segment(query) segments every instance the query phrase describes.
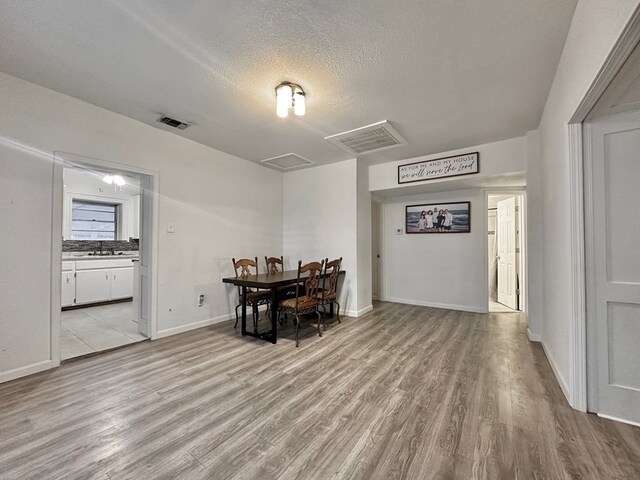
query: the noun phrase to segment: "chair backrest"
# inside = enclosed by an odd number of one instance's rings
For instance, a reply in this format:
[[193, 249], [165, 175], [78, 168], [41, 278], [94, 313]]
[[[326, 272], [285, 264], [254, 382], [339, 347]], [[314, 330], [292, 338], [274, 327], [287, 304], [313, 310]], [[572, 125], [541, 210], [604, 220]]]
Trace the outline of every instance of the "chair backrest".
[[308, 276], [304, 280], [304, 292], [305, 300], [300, 302], [300, 288], [296, 289], [296, 309], [301, 308], [307, 308], [312, 307], [317, 304], [317, 295], [319, 280], [324, 264], [324, 259], [320, 262], [310, 262], [302, 266], [302, 262], [301, 259], [298, 263], [297, 281], [299, 285], [303, 278], [302, 275], [308, 272]]
[[[341, 269], [342, 257], [331, 261], [327, 258], [325, 261], [324, 269], [323, 288], [323, 298], [325, 295], [337, 293], [337, 288], [339, 273]], [[328, 289], [327, 286], [327, 281], [328, 283]]]
[[[233, 267], [235, 272], [235, 277], [246, 277], [254, 274], [251, 272], [251, 268], [255, 268], [255, 274], [258, 274], [258, 260], [256, 256], [254, 259], [240, 259], [236, 261], [236, 259], [232, 258]], [[241, 295], [242, 287], [238, 286], [238, 290], [240, 297]], [[251, 288], [246, 290], [251, 291]]]
[[268, 274], [272, 274], [280, 272], [284, 270], [283, 256], [279, 257], [269, 257], [265, 256], [265, 261]]

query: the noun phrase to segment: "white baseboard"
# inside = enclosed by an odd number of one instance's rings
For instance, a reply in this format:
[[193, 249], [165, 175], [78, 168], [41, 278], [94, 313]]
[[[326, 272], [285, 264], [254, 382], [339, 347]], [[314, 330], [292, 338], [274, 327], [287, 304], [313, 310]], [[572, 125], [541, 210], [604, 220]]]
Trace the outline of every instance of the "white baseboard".
[[418, 300], [405, 299], [392, 297], [386, 297], [384, 301], [390, 302], [429, 307], [445, 309], [450, 310], [463, 311], [477, 313], [486, 313], [485, 309], [481, 307], [477, 307], [466, 305], [445, 304], [430, 302], [426, 302]]
[[559, 371], [553, 358], [546, 347], [543, 339], [541, 339], [541, 343], [545, 354], [550, 364], [556, 378], [562, 390], [565, 397], [571, 406], [571, 399], [569, 387], [566, 381]]
[[364, 315], [372, 311], [373, 309], [373, 305], [371, 305], [359, 310], [345, 310], [344, 315], [351, 317], [359, 317]]
[[533, 342], [537, 342], [541, 343], [542, 342], [542, 338], [541, 334], [538, 334], [532, 333], [530, 329], [528, 327], [527, 330], [527, 335], [529, 340]]
[[53, 368], [53, 360], [47, 360], [39, 362], [33, 364], [22, 367], [20, 367], [4, 372], [0, 373], [0, 383], [2, 383], [26, 376], [46, 370]]
[[640, 423], [635, 422], [617, 417], [611, 416], [604, 414], [600, 413], [596, 413], [599, 417], [619, 422], [627, 424], [638, 427], [640, 427]]
[[174, 335], [196, 329], [212, 325], [233, 319], [235, 318], [235, 313], [231, 313], [220, 316], [187, 324], [158, 331], [156, 338], [162, 338]]

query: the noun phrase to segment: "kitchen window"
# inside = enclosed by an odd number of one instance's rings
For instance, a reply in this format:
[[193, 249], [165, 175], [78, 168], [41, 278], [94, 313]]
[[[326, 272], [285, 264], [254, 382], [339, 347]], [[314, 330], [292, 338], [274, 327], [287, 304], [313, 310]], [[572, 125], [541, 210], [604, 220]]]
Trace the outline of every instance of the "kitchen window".
[[98, 202], [73, 199], [72, 204], [71, 227], [71, 240], [117, 240], [118, 214], [119, 204]]

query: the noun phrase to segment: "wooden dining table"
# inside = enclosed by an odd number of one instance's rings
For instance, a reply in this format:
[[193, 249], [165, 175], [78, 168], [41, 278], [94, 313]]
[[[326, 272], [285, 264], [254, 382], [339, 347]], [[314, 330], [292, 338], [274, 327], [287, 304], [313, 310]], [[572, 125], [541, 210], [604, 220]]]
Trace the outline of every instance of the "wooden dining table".
[[[278, 295], [278, 291], [281, 287], [294, 286], [298, 281], [298, 270], [289, 270], [280, 272], [241, 276], [227, 277], [222, 279], [223, 283], [232, 284], [241, 287], [242, 304], [241, 329], [242, 336], [249, 336], [269, 341], [274, 344], [277, 344], [278, 304], [279, 300]], [[264, 289], [271, 291], [271, 330], [266, 332], [251, 332], [246, 329], [246, 319], [247, 307], [245, 299], [246, 298], [247, 288]], [[309, 274], [305, 273], [301, 275], [300, 282], [304, 281]], [[333, 317], [333, 304], [331, 304], [329, 315]], [[345, 271], [341, 270], [339, 274], [344, 275]], [[324, 272], [319, 278], [324, 279]]]

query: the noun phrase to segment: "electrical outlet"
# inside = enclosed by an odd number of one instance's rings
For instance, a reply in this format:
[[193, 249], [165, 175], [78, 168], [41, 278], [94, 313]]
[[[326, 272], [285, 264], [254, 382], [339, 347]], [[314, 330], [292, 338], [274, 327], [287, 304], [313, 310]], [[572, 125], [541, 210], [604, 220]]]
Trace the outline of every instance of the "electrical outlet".
[[198, 303], [197, 305], [198, 307], [202, 307], [204, 304], [204, 298], [205, 298], [204, 294], [200, 294], [198, 297]]

